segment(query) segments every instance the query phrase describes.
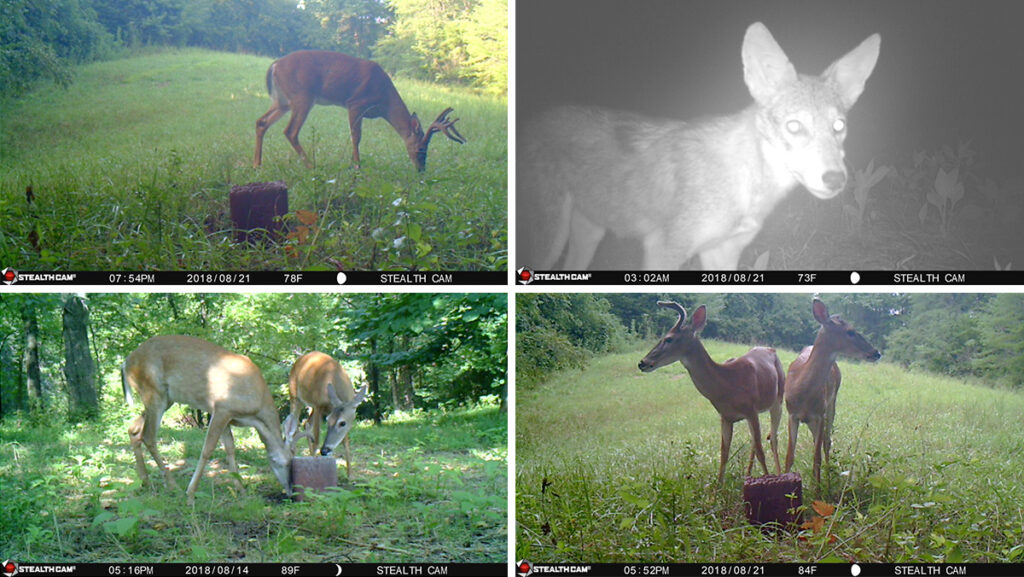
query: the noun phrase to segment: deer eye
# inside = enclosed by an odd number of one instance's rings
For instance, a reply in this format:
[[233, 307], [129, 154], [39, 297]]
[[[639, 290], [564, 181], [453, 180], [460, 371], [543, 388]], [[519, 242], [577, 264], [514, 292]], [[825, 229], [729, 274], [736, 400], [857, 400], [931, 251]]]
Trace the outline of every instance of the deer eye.
[[672, 343], [674, 339], [670, 337], [666, 337], [665, 341], [667, 344], [671, 344]]
[[853, 337], [857, 334], [855, 330], [848, 330], [846, 334], [851, 337]]

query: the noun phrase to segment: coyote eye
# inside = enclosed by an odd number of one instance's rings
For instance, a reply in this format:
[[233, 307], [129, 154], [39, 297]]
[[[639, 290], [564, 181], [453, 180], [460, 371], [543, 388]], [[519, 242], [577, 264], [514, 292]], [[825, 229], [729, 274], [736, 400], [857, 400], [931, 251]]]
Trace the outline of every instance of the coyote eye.
[[843, 132], [845, 130], [846, 126], [845, 120], [841, 118], [837, 118], [833, 124], [833, 128], [834, 132], [839, 133]]
[[786, 122], [786, 130], [792, 134], [800, 134], [803, 130], [803, 126], [799, 121], [795, 120], [790, 120]]

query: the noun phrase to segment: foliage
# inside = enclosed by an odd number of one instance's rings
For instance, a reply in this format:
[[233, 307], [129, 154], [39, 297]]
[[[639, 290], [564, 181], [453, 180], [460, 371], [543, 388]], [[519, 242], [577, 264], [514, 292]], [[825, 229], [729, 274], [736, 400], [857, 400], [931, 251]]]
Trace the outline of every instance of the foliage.
[[[737, 343], [799, 349], [812, 344], [819, 326], [810, 312], [810, 296], [797, 294], [750, 293], [700, 294], [519, 295], [517, 302], [517, 369], [522, 383], [533, 384], [551, 370], [582, 366], [591, 353], [612, 350], [604, 343], [639, 338], [651, 346], [676, 322], [677, 313], [657, 307], [656, 300], [674, 300], [690, 311], [703, 303], [708, 309], [708, 321], [702, 336]], [[1019, 327], [1024, 326], [1024, 294], [940, 294], [846, 293], [820, 295], [832, 313], [842, 316], [883, 353], [884, 357], [905, 367], [954, 376], [970, 376], [1015, 387], [1024, 386], [1024, 334]], [[613, 326], [593, 321], [606, 311], [612, 315]], [[596, 340], [590, 344], [580, 341], [584, 337]]]
[[609, 311], [609, 303], [601, 295], [587, 294], [518, 294], [517, 299], [516, 328], [517, 385], [528, 386], [542, 379], [544, 375], [556, 370], [569, 367], [582, 367], [586, 359], [594, 354], [613, 350], [624, 342], [626, 334], [620, 323]]
[[388, 35], [381, 37], [374, 55], [386, 69], [439, 82], [458, 82], [466, 77], [490, 92], [504, 95], [507, 91], [507, 12], [507, 0], [387, 0], [395, 18]]
[[[193, 50], [163, 52], [82, 67], [78, 82], [64, 94], [40, 91], [6, 109], [0, 132], [0, 188], [9, 192], [34, 186], [35, 202], [27, 203], [24, 194], [0, 195], [0, 260], [24, 270], [285, 270], [334, 268], [333, 260], [348, 270], [504, 270], [507, 257], [507, 114], [503, 100], [411, 81], [398, 81], [398, 88], [409, 107], [425, 117], [452, 105], [461, 117], [466, 146], [435, 138], [425, 174], [416, 173], [396, 132], [381, 119], [363, 123], [362, 171], [352, 170], [347, 118], [335, 108], [315, 107], [302, 135], [315, 168], [306, 170], [276, 127], [266, 138], [263, 169], [251, 169], [254, 121], [269, 107], [264, 78], [270, 59]], [[226, 199], [232, 185], [265, 180], [284, 180], [289, 186], [289, 225], [297, 225], [298, 210], [316, 213], [319, 232], [300, 243], [242, 245], [235, 244]]]
[[99, 24], [89, 1], [71, 0], [4, 0], [0, 14], [0, 97], [20, 96], [38, 79], [46, 78], [65, 88], [70, 84], [73, 76], [72, 65], [109, 55], [113, 47], [112, 38]]
[[[357, 382], [363, 380], [365, 369], [359, 362], [377, 362], [389, 369], [407, 365], [416, 366], [417, 409], [469, 405], [503, 395], [506, 384], [507, 296], [503, 293], [442, 294], [396, 293], [378, 295], [356, 294], [226, 294], [96, 293], [87, 296], [91, 328], [91, 343], [102, 394], [108, 400], [123, 398], [119, 373], [122, 360], [143, 341], [158, 334], [186, 334], [203, 338], [252, 357], [283, 407], [287, 405], [287, 382], [291, 364], [303, 353], [316, 349], [336, 357]], [[67, 385], [60, 361], [63, 357], [60, 295], [17, 295], [0, 296], [0, 332], [13, 360], [22, 358], [20, 311], [25, 302], [32, 301], [38, 310], [44, 391], [52, 410], [66, 406]], [[391, 413], [390, 384], [384, 383], [374, 405], [385, 416]], [[375, 357], [369, 355], [363, 343], [369, 338], [376, 339], [382, 352]], [[2, 392], [6, 399], [18, 382], [4, 379]], [[3, 374], [20, 373], [15, 366], [10, 371], [5, 363]], [[5, 405], [4, 411], [12, 411], [17, 407]]]

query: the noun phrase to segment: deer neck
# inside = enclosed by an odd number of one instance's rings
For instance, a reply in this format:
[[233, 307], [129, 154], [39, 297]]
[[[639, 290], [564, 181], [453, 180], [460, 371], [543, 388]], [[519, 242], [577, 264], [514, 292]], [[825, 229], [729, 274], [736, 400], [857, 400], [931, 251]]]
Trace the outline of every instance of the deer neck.
[[722, 391], [722, 383], [721, 366], [712, 359], [701, 342], [697, 341], [694, 347], [687, 351], [680, 360], [689, 373], [695, 386], [702, 395], [714, 402]]
[[388, 99], [386, 119], [399, 134], [404, 139], [408, 138], [413, 132], [412, 127], [412, 116], [404, 102], [394, 89]]
[[825, 329], [821, 329], [817, 335], [811, 351], [808, 357], [806, 368], [806, 373], [812, 382], [824, 382], [838, 356], [838, 351], [832, 349], [826, 343]]

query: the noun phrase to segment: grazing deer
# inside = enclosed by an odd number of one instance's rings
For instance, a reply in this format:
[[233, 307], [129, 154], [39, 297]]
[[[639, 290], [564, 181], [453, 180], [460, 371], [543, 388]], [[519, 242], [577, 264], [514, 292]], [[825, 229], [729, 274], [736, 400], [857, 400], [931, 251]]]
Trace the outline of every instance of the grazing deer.
[[879, 56], [880, 38], [876, 33], [830, 66], [819, 78], [799, 74], [765, 26], [758, 22], [748, 26], [741, 47], [744, 81], [755, 103], [736, 114], [687, 123], [601, 108], [570, 106], [550, 110], [522, 132], [517, 187], [517, 246], [520, 263], [541, 270], [553, 268], [564, 251], [562, 270], [583, 270], [589, 268], [602, 238], [611, 230], [617, 237], [642, 240], [644, 261], [623, 263], [616, 268], [634, 270], [678, 269], [696, 255], [703, 269], [736, 269], [743, 249], [755, 238], [773, 208], [799, 184], [819, 199], [832, 199], [847, 186], [843, 144], [847, 134], [847, 114], [862, 92]]
[[[346, 464], [346, 476], [350, 478], [351, 455], [348, 433], [355, 420], [357, 407], [366, 399], [368, 386], [364, 384], [358, 392], [354, 391], [351, 381], [339, 363], [329, 355], [314, 351], [301, 356], [292, 367], [289, 379], [289, 386], [291, 401], [291, 418], [298, 421], [304, 405], [312, 408], [306, 426], [307, 435], [310, 440], [310, 453], [315, 456], [320, 434], [320, 421], [327, 415], [327, 433], [319, 454], [329, 456], [335, 447], [344, 440]], [[312, 425], [312, 434], [307, 434]]]
[[266, 130], [291, 109], [292, 113], [284, 134], [307, 166], [312, 167], [298, 139], [299, 132], [314, 104], [338, 105], [348, 109], [350, 130], [353, 147], [353, 163], [358, 170], [360, 164], [359, 151], [362, 120], [366, 118], [385, 118], [405, 141], [409, 156], [419, 171], [425, 170], [428, 145], [434, 133], [442, 132], [450, 139], [461, 144], [466, 140], [455, 128], [456, 119], [447, 119], [453, 108], [445, 109], [425, 133], [416, 114], [411, 114], [388, 76], [377, 63], [334, 52], [322, 51], [297, 51], [278, 59], [269, 67], [266, 78], [267, 88], [273, 100], [271, 108], [256, 122], [256, 142], [254, 167], [261, 166], [263, 138]]
[[[156, 439], [163, 413], [174, 403], [179, 402], [210, 413], [209, 427], [196, 469], [186, 490], [188, 505], [194, 504], [194, 495], [205, 467], [219, 440], [223, 443], [230, 472], [238, 474], [231, 426], [250, 426], [255, 428], [266, 448], [272, 470], [287, 494], [291, 494], [290, 467], [295, 444], [305, 433], [296, 435], [297, 421], [289, 417], [282, 428], [272, 396], [258, 367], [246, 356], [234, 353], [207, 341], [189, 336], [156, 336], [144, 342], [126, 358], [122, 370], [122, 384], [126, 398], [132, 403], [132, 389], [140, 397], [146, 409], [128, 428], [132, 449], [135, 455], [137, 471], [144, 485], [150, 483], [141, 446], [145, 444], [165, 478], [167, 485], [176, 490], [177, 486], [157, 448]], [[241, 485], [236, 478], [235, 483], [241, 490]]]
[[722, 484], [729, 454], [734, 422], [746, 419], [752, 435], [752, 446], [747, 471], [749, 476], [755, 455], [767, 476], [768, 472], [760, 434], [759, 413], [769, 410], [771, 418], [771, 431], [770, 438], [777, 474], [780, 470], [777, 446], [777, 432], [780, 420], [785, 381], [783, 369], [774, 349], [765, 347], [754, 347], [741, 357], [730, 359], [721, 364], [713, 362], [698, 337], [706, 323], [706, 308], [702, 305], [697, 308], [690, 322], [686, 323], [687, 313], [679, 303], [659, 301], [658, 306], [676, 311], [680, 317], [676, 323], [638, 365], [642, 372], [650, 372], [679, 360], [687, 370], [697, 390], [713, 404], [721, 419], [721, 451], [718, 484]]
[[822, 452], [828, 464], [837, 395], [841, 381], [841, 374], [835, 358], [840, 354], [875, 362], [882, 356], [862, 335], [837, 315], [830, 316], [825, 304], [815, 297], [812, 307], [814, 318], [821, 326], [812, 346], [805, 347], [789, 367], [785, 395], [788, 418], [788, 442], [785, 471], [790, 472], [793, 462], [800, 422], [806, 423], [811, 431], [814, 443], [813, 472], [815, 481], [819, 482]]

